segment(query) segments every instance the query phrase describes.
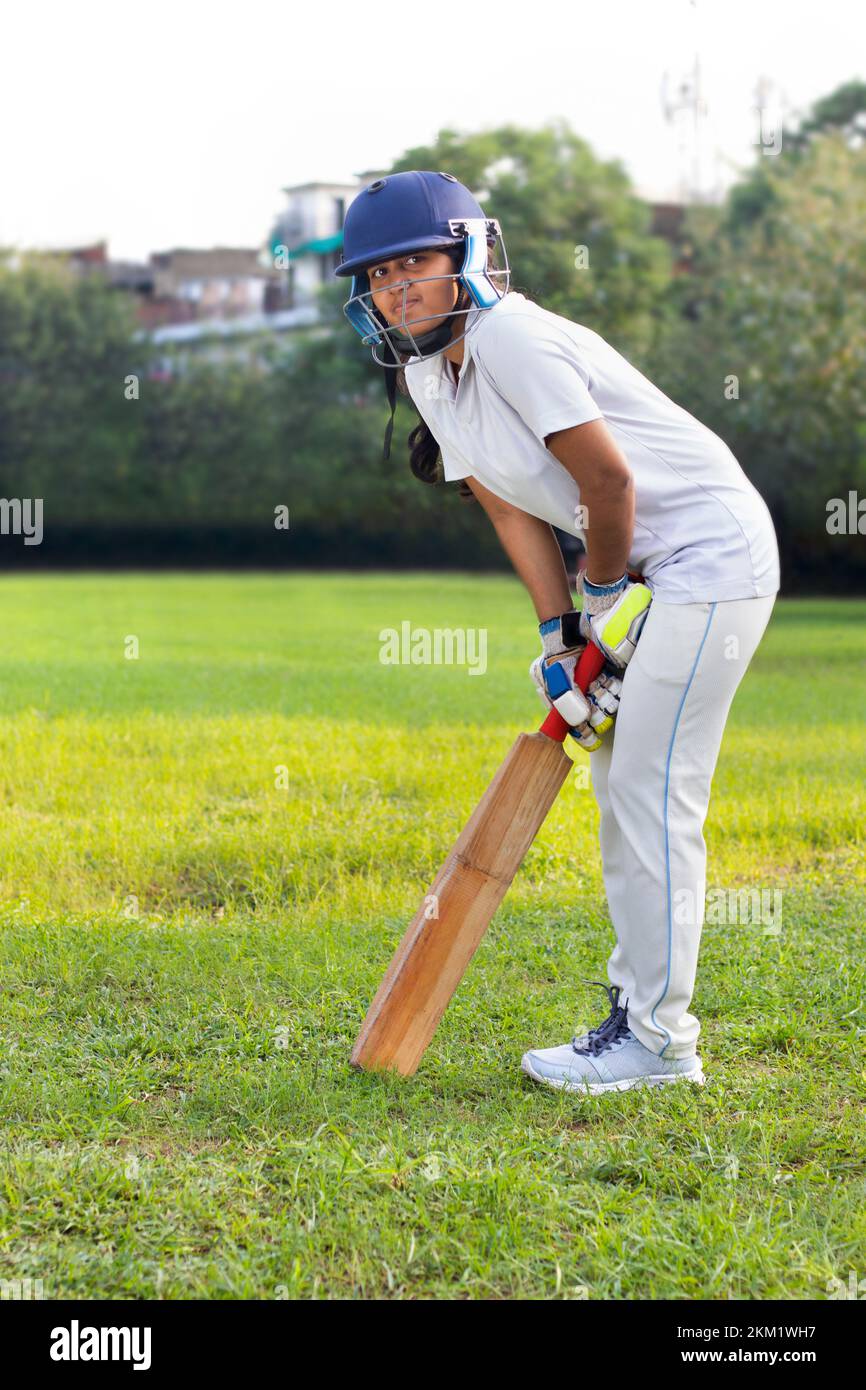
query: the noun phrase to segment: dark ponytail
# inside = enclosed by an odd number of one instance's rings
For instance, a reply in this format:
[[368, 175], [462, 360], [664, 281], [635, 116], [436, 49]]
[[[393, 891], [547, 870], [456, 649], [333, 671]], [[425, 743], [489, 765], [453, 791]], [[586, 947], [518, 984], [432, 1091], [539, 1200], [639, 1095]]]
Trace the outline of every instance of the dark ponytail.
[[[411, 471], [418, 480], [431, 485], [441, 484], [445, 481], [441, 459], [440, 446], [422, 416], [408, 436]], [[475, 501], [475, 496], [465, 479], [459, 479], [454, 485], [459, 496], [464, 500]], [[443, 248], [458, 270], [462, 264], [463, 248]], [[395, 372], [397, 388], [402, 395], [409, 397], [403, 366]], [[488, 247], [487, 270], [496, 269], [494, 247]], [[501, 284], [501, 277], [497, 277], [494, 283]]]

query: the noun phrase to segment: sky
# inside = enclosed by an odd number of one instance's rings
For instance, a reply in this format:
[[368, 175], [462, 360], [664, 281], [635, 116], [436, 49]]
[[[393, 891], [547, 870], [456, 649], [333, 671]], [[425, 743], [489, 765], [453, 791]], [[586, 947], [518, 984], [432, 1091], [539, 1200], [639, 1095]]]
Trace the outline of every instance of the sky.
[[[284, 187], [309, 181], [353, 181], [365, 170], [386, 168], [410, 146], [431, 142], [444, 125], [468, 133], [508, 122], [533, 128], [562, 118], [604, 159], [620, 159], [642, 197], [675, 200], [695, 187], [703, 198], [717, 198], [755, 158], [762, 127], [756, 110], [758, 82], [766, 83], [763, 139], [770, 144], [779, 118], [793, 118], [839, 85], [866, 76], [866, 8], [850, 0], [611, 0], [600, 6], [537, 0], [522, 10], [503, 5], [413, 6], [328, 0], [327, 5], [279, 6], [255, 0], [222, 8], [195, 0], [151, 0], [139, 7], [97, 0], [27, 6], [19, 2], [6, 8], [0, 43], [0, 246], [54, 248], [107, 240], [111, 258], [145, 260], [151, 252], [176, 247], [261, 246], [286, 202]], [[698, 56], [703, 110], [696, 177], [693, 114], [685, 108], [666, 119], [662, 96], [674, 103]]]

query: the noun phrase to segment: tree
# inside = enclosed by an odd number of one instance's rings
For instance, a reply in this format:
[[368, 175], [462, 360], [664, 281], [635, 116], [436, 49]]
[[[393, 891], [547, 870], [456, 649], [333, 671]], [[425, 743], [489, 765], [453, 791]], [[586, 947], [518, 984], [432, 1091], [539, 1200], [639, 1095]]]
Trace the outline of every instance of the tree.
[[[562, 121], [554, 121], [535, 131], [509, 125], [463, 136], [451, 129], [441, 129], [434, 144], [409, 149], [394, 163], [391, 173], [414, 169], [441, 169], [454, 174], [475, 193], [488, 215], [499, 219], [512, 268], [512, 287], [543, 303], [544, 307], [598, 329], [624, 352], [647, 350], [654, 338], [654, 316], [672, 284], [672, 253], [667, 242], [650, 234], [650, 208], [635, 195], [620, 161], [600, 161], [587, 144]], [[580, 267], [582, 246], [587, 250], [587, 266]]]
[[[854, 573], [866, 580], [866, 560], [862, 537], [827, 534], [827, 501], [857, 488], [866, 496], [866, 181], [866, 146], [852, 149], [841, 130], [815, 136], [792, 166], [769, 160], [765, 173], [772, 195], [760, 219], [732, 234], [722, 227], [702, 249], [702, 264], [713, 268], [692, 290], [697, 319], [668, 324], [658, 359], [665, 388], [729, 443], [773, 510], [792, 582], [802, 573]], [[726, 381], [737, 388], [726, 399]]]

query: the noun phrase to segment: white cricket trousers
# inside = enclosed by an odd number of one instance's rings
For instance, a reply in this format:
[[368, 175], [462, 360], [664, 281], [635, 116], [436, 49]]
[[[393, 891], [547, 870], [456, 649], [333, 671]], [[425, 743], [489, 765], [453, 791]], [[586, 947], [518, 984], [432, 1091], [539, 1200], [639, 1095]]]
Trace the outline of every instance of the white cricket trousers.
[[600, 809], [600, 843], [605, 889], [617, 942], [607, 962], [610, 984], [620, 986], [631, 1030], [651, 1051], [666, 1059], [693, 1055], [701, 1026], [689, 1009], [694, 987], [706, 891], [706, 845], [703, 834], [713, 777], [727, 716], [737, 688], [767, 626], [777, 596], [678, 605], [653, 599], [634, 655], [625, 672], [619, 709], [613, 728], [590, 758], [592, 787]]

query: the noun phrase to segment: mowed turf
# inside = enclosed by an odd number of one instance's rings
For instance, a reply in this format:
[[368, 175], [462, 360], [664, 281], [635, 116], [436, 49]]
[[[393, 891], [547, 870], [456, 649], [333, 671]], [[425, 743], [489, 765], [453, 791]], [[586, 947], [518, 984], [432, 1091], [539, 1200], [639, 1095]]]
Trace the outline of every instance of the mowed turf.
[[[519, 731], [537, 727], [543, 714], [527, 670], [539, 647], [535, 615], [520, 581], [505, 575], [6, 575], [0, 699], [0, 1107], [0, 1278], [41, 1280], [45, 1298], [829, 1298], [866, 1274], [863, 1013], [866, 601], [780, 601], [731, 711], [707, 821], [708, 889], [742, 906], [704, 927], [695, 1001], [707, 1085], [583, 1099], [538, 1089], [519, 1072], [523, 1050], [564, 1042], [606, 1015], [602, 981], [613, 939], [601, 882], [596, 811], [582, 752], [412, 1081], [357, 1073], [347, 1064], [354, 1037], [398, 939], [456, 835]], [[382, 664], [380, 632], [402, 625], [486, 633], [486, 671], [457, 664]], [[763, 894], [772, 916], [748, 917]]]

